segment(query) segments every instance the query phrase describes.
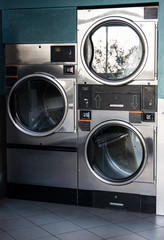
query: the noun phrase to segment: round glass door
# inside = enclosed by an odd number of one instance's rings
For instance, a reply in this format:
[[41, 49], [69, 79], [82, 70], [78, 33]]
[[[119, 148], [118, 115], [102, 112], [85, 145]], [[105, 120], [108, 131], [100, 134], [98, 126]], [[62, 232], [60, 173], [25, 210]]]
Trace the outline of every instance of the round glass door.
[[92, 130], [87, 139], [85, 147], [85, 154], [88, 165], [90, 169], [96, 176], [98, 178], [104, 182], [115, 185], [121, 185], [126, 184], [131, 182], [138, 177], [144, 168], [147, 158], [147, 151], [145, 142], [142, 136], [138, 131], [138, 130], [131, 125], [125, 122], [119, 121], [109, 121], [99, 125], [94, 129]]
[[67, 111], [67, 100], [66, 95], [63, 89], [59, 83], [55, 79], [49, 75], [43, 74], [32, 74], [26, 76], [18, 81], [13, 87], [10, 92], [8, 99], [8, 112], [11, 119], [14, 124], [18, 129], [27, 134], [33, 136], [45, 136], [50, 134], [58, 130], [61, 126], [65, 118]]
[[110, 85], [121, 85], [129, 82], [134, 79], [142, 70], [145, 64], [147, 57], [147, 42], [145, 37], [141, 29], [133, 22], [127, 19], [115, 17], [111, 17], [106, 19], [106, 18], [101, 20], [95, 24], [89, 29], [85, 35], [82, 44], [81, 51], [82, 60], [85, 67], [89, 74], [95, 79], [102, 83]]

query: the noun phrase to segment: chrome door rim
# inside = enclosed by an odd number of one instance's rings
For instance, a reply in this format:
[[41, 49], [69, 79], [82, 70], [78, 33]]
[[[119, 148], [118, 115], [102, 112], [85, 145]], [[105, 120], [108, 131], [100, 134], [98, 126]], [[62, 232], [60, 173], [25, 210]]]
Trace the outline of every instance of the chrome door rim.
[[[131, 124], [127, 122], [121, 120], [117, 120], [113, 119], [113, 120], [106, 121], [101, 123], [91, 130], [91, 131], [87, 137], [85, 144], [84, 151], [85, 158], [87, 165], [92, 173], [100, 180], [105, 183], [111, 185], [118, 185], [116, 186], [124, 185], [128, 184], [132, 182], [139, 177], [139, 176], [143, 171], [145, 167], [147, 160], [147, 149], [146, 144], [144, 138], [140, 132]], [[135, 133], [139, 138], [142, 144], [144, 153], [144, 158], [141, 166], [137, 172], [133, 177], [129, 177], [129, 178], [123, 181], [115, 181], [107, 180], [96, 173], [93, 169], [88, 159], [87, 152], [88, 143], [93, 134], [99, 129], [106, 126], [120, 126], [125, 127], [129, 129]]]
[[[66, 94], [63, 88], [60, 84], [57, 78], [54, 77], [49, 74], [43, 73], [33, 73], [35, 74], [30, 74], [23, 77], [16, 82], [13, 86], [9, 93], [7, 103], [7, 108], [8, 114], [12, 122], [15, 126], [19, 130], [27, 135], [38, 137], [47, 136], [53, 133], [58, 131], [61, 127], [62, 126], [67, 114], [68, 108], [68, 103]], [[35, 78], [33, 77], [38, 77], [42, 78], [50, 83], [59, 90], [64, 100], [65, 105], [65, 109], [63, 117], [58, 125], [53, 128], [50, 130], [42, 132], [38, 132], [32, 131], [25, 127], [21, 124], [20, 123], [16, 123], [13, 118], [10, 109], [10, 102], [11, 96], [16, 87], [21, 83], [25, 81], [30, 78]]]
[[[132, 81], [140, 74], [144, 67], [146, 63], [148, 55], [148, 45], [147, 40], [143, 32], [137, 24], [130, 20], [126, 18], [120, 17], [108, 17], [100, 20], [95, 23], [88, 29], [83, 38], [81, 44], [80, 54], [81, 58], [83, 64], [85, 69], [91, 77], [101, 83], [113, 86], [118, 86], [126, 84], [131, 82]], [[116, 82], [111, 80], [108, 81], [103, 78], [96, 76], [88, 67], [85, 61], [84, 54], [83, 52], [84, 48], [85, 42], [90, 32], [99, 25], [106, 22], [110, 22], [111, 21], [117, 21], [121, 22], [130, 27], [136, 32], [142, 41], [144, 51], [144, 55], [142, 60], [139, 66], [130, 76], [125, 78], [126, 79], [121, 79]]]

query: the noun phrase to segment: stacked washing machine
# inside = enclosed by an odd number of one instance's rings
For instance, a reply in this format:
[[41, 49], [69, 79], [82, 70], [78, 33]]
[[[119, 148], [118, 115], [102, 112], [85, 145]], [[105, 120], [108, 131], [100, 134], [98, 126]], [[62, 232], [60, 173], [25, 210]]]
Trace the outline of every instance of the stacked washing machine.
[[7, 172], [8, 192], [9, 196], [30, 199], [76, 204], [77, 200], [77, 147], [76, 114], [76, 80], [75, 73], [77, 65], [76, 52], [76, 44], [10, 44], [5, 46], [6, 60], [7, 103]]
[[138, 211], [155, 212], [156, 200], [156, 141], [157, 119], [157, 39], [158, 6], [148, 6], [146, 7], [136, 7], [101, 9], [82, 9], [78, 10], [78, 160], [78, 174], [79, 178], [78, 189], [79, 204], [88, 206], [124, 208], [130, 210]]

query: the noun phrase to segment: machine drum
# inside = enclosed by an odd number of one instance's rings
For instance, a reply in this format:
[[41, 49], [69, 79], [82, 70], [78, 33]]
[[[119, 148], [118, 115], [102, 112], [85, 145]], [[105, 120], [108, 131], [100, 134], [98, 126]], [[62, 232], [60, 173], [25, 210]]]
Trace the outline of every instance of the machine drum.
[[87, 143], [86, 152], [88, 164], [92, 171], [97, 177], [106, 182], [110, 184], [120, 185], [128, 183], [132, 181], [141, 173], [145, 163], [146, 159], [146, 147], [142, 138], [142, 136], [135, 131], [131, 127], [120, 125], [106, 124], [99, 128], [91, 134]]
[[93, 26], [89, 30], [85, 36], [83, 41], [82, 52], [83, 62], [86, 68], [91, 75], [99, 81], [106, 84], [111, 85], [119, 85], [130, 82], [132, 80], [140, 73], [145, 65], [147, 58], [147, 42], [144, 35], [142, 31], [134, 22], [124, 18], [114, 17], [110, 17], [106, 19], [102, 19], [97, 23]]
[[36, 75], [29, 76], [23, 80], [19, 82], [20, 83], [14, 86], [12, 91], [11, 91], [8, 103], [8, 108], [10, 117], [15, 125], [21, 130], [27, 134], [31, 135], [40, 136], [46, 135], [58, 129], [62, 122], [65, 117], [66, 111], [66, 96], [64, 99], [64, 94], [56, 84], [45, 77], [34, 74]]

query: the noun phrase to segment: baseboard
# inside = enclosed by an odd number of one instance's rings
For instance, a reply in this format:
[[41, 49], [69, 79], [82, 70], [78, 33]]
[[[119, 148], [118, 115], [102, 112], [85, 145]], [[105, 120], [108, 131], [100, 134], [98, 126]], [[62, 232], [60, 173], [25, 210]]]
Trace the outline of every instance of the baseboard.
[[79, 190], [78, 195], [79, 196], [78, 203], [79, 205], [86, 206], [101, 208], [122, 209], [129, 211], [139, 212], [150, 213], [156, 213], [156, 197], [154, 196], [146, 196], [137, 194], [121, 193], [113, 192], [95, 191], [83, 190]]
[[8, 183], [7, 186], [7, 196], [10, 198], [24, 199], [28, 200], [39, 201], [52, 202], [56, 203], [67, 204], [76, 205], [77, 203], [77, 189], [61, 188], [52, 187], [46, 186], [28, 185], [24, 184]]

